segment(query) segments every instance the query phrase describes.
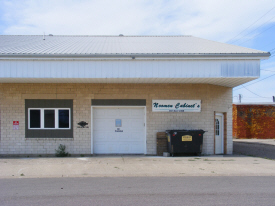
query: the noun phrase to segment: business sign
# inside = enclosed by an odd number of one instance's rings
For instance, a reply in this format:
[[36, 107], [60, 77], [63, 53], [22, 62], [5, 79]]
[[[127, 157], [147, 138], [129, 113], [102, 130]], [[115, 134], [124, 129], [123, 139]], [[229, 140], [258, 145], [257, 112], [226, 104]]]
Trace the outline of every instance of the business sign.
[[19, 121], [13, 121], [13, 130], [19, 130]]
[[152, 111], [155, 112], [201, 112], [201, 100], [152, 100]]

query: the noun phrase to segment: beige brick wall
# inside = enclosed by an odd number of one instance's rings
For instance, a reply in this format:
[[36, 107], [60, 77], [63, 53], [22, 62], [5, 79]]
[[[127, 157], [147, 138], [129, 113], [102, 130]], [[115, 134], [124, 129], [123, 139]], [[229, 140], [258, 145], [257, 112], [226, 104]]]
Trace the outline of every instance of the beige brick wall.
[[[213, 154], [214, 150], [214, 125], [213, 120], [215, 112], [227, 112], [227, 150], [228, 154], [232, 154], [232, 89], [226, 87], [203, 84], [0, 84], [0, 91], [1, 131], [0, 154], [54, 154], [59, 144], [65, 144], [69, 153], [74, 154], [91, 154], [91, 133], [90, 128], [81, 129], [76, 127], [79, 121], [85, 121], [91, 124], [91, 99], [146, 99], [147, 119], [147, 154], [156, 154], [156, 133], [170, 129], [203, 129], [209, 131], [204, 135], [203, 154]], [[74, 139], [33, 138], [25, 138], [25, 99], [73, 99], [73, 118]], [[199, 113], [162, 113], [160, 112], [152, 113], [152, 99], [202, 99], [202, 111]], [[12, 121], [19, 121], [19, 130], [13, 130], [12, 125]]]

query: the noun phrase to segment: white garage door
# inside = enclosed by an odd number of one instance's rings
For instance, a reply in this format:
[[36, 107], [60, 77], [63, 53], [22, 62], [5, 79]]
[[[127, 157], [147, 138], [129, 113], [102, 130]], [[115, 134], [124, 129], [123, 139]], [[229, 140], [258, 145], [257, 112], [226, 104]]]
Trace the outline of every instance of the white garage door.
[[135, 108], [115, 107], [101, 108], [97, 107], [93, 107], [93, 148], [95, 154], [145, 154], [145, 108]]

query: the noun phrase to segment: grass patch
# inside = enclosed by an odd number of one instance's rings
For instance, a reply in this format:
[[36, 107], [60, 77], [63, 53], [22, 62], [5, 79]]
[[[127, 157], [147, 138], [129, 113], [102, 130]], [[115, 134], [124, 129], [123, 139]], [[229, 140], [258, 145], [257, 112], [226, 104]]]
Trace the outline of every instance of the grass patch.
[[188, 159], [188, 161], [195, 161], [195, 159]]
[[[257, 157], [254, 155], [247, 154], [246, 156], [253, 157]], [[244, 155], [245, 155], [245, 154], [244, 153]]]
[[275, 160], [270, 158], [264, 157], [264, 159], [270, 160], [274, 161]]
[[212, 160], [205, 158], [207, 159], [203, 159], [203, 161], [215, 161], [217, 160]]
[[222, 161], [236, 161], [234, 159], [230, 159], [228, 160], [219, 160]]

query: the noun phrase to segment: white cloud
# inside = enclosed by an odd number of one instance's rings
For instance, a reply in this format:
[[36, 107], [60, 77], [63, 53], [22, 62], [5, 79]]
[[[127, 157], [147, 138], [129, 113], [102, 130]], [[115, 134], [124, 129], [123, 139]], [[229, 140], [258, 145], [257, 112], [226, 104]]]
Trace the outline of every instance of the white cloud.
[[151, 1], [141, 0], [103, 0], [99, 1], [91, 0], [58, 0], [41, 0], [37, 1], [33, 0], [23, 1], [4, 1], [4, 20], [9, 22], [9, 26], [2, 32], [5, 34], [41, 34], [45, 31], [47, 33], [77, 35], [85, 34], [94, 35], [117, 35], [121, 33], [133, 35], [191, 35], [219, 41], [225, 41], [231, 38], [251, 23], [257, 19], [271, 7], [272, 0], [259, 1], [257, 0], [250, 0], [249, 3], [245, 0], [227, 0], [223, 1], [217, 0], [204, 1], [206, 0], [184, 1], [180, 0], [174, 1], [161, 1], [155, 0]]

